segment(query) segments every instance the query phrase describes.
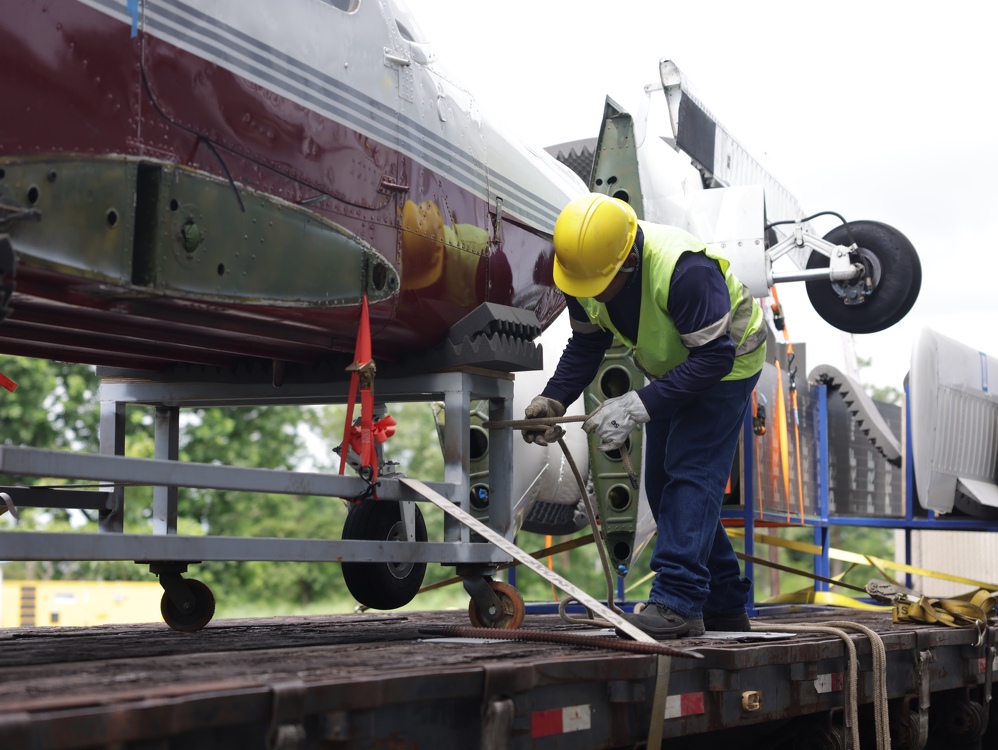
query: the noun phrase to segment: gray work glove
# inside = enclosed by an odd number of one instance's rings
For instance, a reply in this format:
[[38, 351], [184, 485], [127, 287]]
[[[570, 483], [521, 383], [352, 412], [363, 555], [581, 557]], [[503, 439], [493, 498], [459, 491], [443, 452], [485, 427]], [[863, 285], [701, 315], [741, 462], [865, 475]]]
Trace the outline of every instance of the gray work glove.
[[[525, 419], [546, 418], [555, 418], [564, 416], [566, 408], [561, 402], [538, 394], [525, 409]], [[540, 425], [536, 428], [522, 429], [522, 437], [528, 443], [534, 443], [543, 447], [556, 442], [566, 433], [560, 425]]]
[[629, 391], [626, 395], [605, 400], [583, 424], [583, 430], [587, 433], [597, 432], [602, 442], [596, 449], [604, 453], [618, 449], [624, 444], [631, 431], [639, 424], [648, 422], [651, 417], [636, 391]]

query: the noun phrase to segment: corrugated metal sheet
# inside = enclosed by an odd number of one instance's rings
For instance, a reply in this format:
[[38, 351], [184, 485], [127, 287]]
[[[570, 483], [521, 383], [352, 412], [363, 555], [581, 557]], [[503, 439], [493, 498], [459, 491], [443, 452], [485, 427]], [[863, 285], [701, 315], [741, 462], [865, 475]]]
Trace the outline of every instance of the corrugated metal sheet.
[[[957, 576], [995, 584], [994, 590], [998, 590], [998, 532], [954, 531], [913, 531], [911, 549], [913, 566], [953, 576]], [[924, 576], [915, 576], [913, 580], [913, 588], [920, 593], [937, 598], [953, 597], [973, 589], [971, 585]], [[896, 560], [903, 561], [904, 531], [896, 530], [895, 537]]]

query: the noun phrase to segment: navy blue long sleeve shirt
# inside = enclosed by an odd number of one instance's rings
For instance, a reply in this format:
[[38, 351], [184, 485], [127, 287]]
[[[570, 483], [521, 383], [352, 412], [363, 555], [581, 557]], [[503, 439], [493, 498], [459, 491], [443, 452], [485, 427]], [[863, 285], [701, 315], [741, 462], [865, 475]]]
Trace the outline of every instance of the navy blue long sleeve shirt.
[[[713, 324], [731, 312], [730, 296], [718, 263], [699, 251], [682, 254], [671, 278], [668, 313], [681, 335], [693, 333]], [[637, 391], [652, 419], [667, 415], [681, 403], [718, 382], [731, 372], [735, 357], [736, 343], [728, 332], [701, 346], [690, 348], [687, 360]], [[613, 344], [614, 335], [610, 331], [599, 330], [591, 333], [573, 331], [554, 373], [541, 394], [567, 405], [573, 403], [594, 379], [606, 350]], [[608, 314], [615, 327], [632, 341], [636, 341], [640, 323], [641, 285], [639, 268], [626, 285], [607, 305]], [[568, 313], [574, 320], [587, 324], [591, 322], [576, 298], [566, 295]]]

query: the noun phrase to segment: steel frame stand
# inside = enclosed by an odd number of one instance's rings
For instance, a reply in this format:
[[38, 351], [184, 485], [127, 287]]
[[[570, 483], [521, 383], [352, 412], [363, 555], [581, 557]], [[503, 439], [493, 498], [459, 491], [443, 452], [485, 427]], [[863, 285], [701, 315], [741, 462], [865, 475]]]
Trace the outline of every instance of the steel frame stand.
[[[207, 560], [248, 561], [435, 563], [451, 565], [475, 575], [490, 575], [513, 559], [496, 544], [472, 540], [469, 527], [447, 514], [443, 542], [290, 539], [177, 535], [177, 492], [183, 487], [342, 498], [360, 497], [369, 486], [359, 477], [178, 462], [181, 408], [217, 406], [310, 405], [347, 402], [348, 382], [329, 382], [328, 375], [279, 386], [220, 370], [190, 378], [181, 373], [159, 377], [148, 373], [100, 368], [100, 453], [91, 454], [0, 446], [0, 473], [104, 483], [99, 492], [64, 489], [6, 488], [18, 506], [85, 508], [99, 512], [97, 533], [0, 532], [0, 544], [6, 560], [130, 560], [167, 569]], [[488, 399], [492, 421], [509, 421], [512, 417], [513, 376], [505, 373], [467, 368], [455, 371], [376, 379], [378, 403], [444, 401], [445, 425], [443, 438], [444, 482], [424, 485], [467, 514], [470, 504], [469, 467], [470, 401]], [[489, 472], [490, 502], [489, 527], [495, 533], [512, 543], [512, 429], [491, 431]], [[155, 459], [125, 457], [125, 409], [133, 403], [155, 407]], [[125, 533], [124, 523], [125, 488], [129, 484], [153, 485], [153, 534]], [[422, 502], [427, 498], [406, 485], [400, 475], [382, 475], [377, 493], [381, 501]]]
[[[895, 516], [874, 516], [864, 517], [835, 514], [831, 512], [830, 493], [829, 407], [827, 386], [818, 384], [815, 388], [816, 400], [811, 417], [818, 426], [815, 445], [816, 459], [813, 474], [805, 479], [814, 486], [816, 502], [814, 514], [795, 518], [795, 523], [783, 523], [779, 514], [759, 511], [762, 501], [758, 496], [755, 471], [755, 442], [753, 438], [751, 414], [747, 415], [744, 423], [741, 456], [743, 499], [742, 507], [723, 510], [722, 517], [744, 528], [744, 547], [746, 555], [755, 555], [754, 534], [758, 519], [784, 526], [800, 525], [813, 527], [813, 545], [821, 550], [813, 558], [813, 573], [827, 578], [831, 576], [830, 551], [830, 530], [833, 525], [898, 529], [904, 532], [904, 564], [912, 566], [912, 532], [916, 530], [947, 530], [998, 531], [998, 522], [986, 519], [962, 518], [942, 518], [929, 509], [923, 515], [916, 511], [918, 502], [913, 471], [910, 419], [906, 413], [903, 421], [902, 490], [903, 511]], [[749, 610], [750, 615], [758, 612], [754, 585], [750, 593]], [[828, 582], [814, 581], [815, 593], [826, 593], [831, 590]], [[744, 575], [754, 579], [755, 565], [750, 561], [744, 561]], [[905, 572], [905, 586], [912, 587], [912, 573]], [[777, 605], [763, 604], [770, 611]], [[908, 409], [907, 389], [904, 410]]]

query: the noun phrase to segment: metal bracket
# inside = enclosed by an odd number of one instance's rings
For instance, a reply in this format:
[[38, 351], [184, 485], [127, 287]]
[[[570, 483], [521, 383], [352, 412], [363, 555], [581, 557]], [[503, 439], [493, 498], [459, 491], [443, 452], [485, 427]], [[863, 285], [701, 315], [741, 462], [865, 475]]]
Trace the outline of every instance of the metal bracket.
[[501, 236], [502, 226], [502, 209], [503, 199], [498, 196], [495, 199], [495, 214], [493, 218], [493, 236], [490, 243], [496, 250], [501, 249], [502, 240]]
[[510, 741], [512, 737], [513, 724], [515, 716], [515, 709], [513, 701], [507, 698], [490, 701], [484, 710], [481, 746], [482, 750], [505, 750], [510, 747]]
[[4, 501], [5, 505], [0, 508], [0, 515], [1, 515], [9, 510], [15, 520], [19, 520], [19, 515], [17, 509], [8, 493], [4, 492], [0, 492], [0, 498]]
[[396, 52], [389, 48], [384, 48], [384, 55], [387, 66], [397, 65], [403, 67], [408, 66], [412, 63], [410, 59]]
[[[180, 572], [171, 571], [158, 574], [160, 583], [169, 598], [181, 613], [191, 613], [197, 604], [195, 598]], [[150, 565], [150, 569], [155, 573], [154, 566]], [[186, 571], [187, 566], [183, 564], [183, 570]]]
[[856, 251], [856, 246], [847, 247], [830, 243], [823, 239], [805, 232], [799, 223], [794, 227], [794, 233], [775, 245], [767, 251], [771, 261], [775, 261], [793, 250], [809, 250], [818, 252], [829, 258], [829, 268], [804, 269], [794, 272], [779, 274], [771, 274], [770, 285], [782, 282], [827, 279], [833, 281], [845, 281], [858, 278], [864, 271], [862, 264], [854, 264], [850, 259], [850, 252]]
[[270, 686], [273, 695], [270, 726], [267, 744], [268, 750], [298, 750], [304, 746], [307, 735], [303, 724], [306, 687], [304, 682], [297, 680], [286, 682], [276, 683]]
[[503, 605], [484, 577], [479, 575], [470, 575], [463, 578], [463, 586], [476, 605], [479, 612], [484, 614], [491, 620], [497, 619], [503, 615]]
[[928, 650], [921, 650], [918, 655], [916, 668], [919, 709], [916, 715], [916, 722], [912, 722], [911, 729], [915, 730], [917, 725], [917, 735], [912, 737], [911, 750], [923, 750], [927, 741], [929, 730], [929, 710], [931, 702], [931, 683], [929, 673], [929, 666], [932, 660], [932, 652]]
[[994, 674], [994, 666], [997, 652], [995, 646], [991, 646], [985, 650], [986, 660], [985, 681], [983, 691], [983, 704], [986, 709], [992, 698], [992, 690]]

